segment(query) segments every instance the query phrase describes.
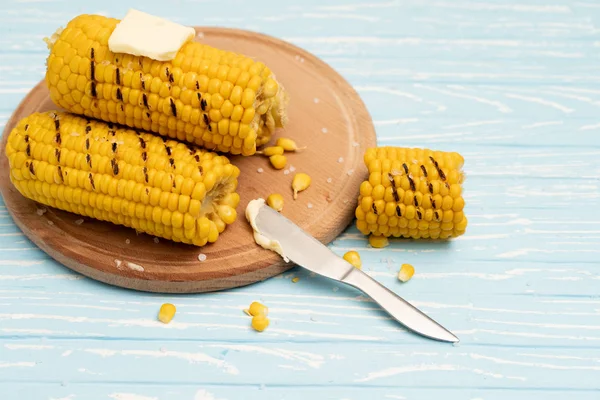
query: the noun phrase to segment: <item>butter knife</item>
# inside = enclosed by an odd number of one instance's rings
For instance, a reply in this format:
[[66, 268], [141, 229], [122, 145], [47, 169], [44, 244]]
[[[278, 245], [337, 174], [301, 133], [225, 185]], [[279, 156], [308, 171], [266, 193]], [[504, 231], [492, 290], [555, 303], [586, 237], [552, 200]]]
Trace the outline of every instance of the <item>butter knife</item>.
[[283, 256], [296, 264], [317, 274], [352, 286], [369, 296], [401, 324], [410, 330], [423, 336], [432, 339], [447, 342], [459, 342], [456, 336], [405, 300], [362, 271], [354, 267], [280, 213], [263, 203], [254, 216], [253, 227], [263, 237], [277, 244]]

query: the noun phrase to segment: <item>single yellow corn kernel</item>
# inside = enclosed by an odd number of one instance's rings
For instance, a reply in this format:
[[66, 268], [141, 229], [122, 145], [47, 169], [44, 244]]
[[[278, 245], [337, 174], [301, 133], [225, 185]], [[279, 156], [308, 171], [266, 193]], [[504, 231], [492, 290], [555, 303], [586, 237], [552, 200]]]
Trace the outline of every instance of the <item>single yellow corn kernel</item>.
[[276, 155], [278, 154], [270, 156], [270, 162], [273, 167], [279, 170], [284, 168], [287, 164], [287, 160], [286, 156], [282, 155]]
[[297, 283], [300, 279], [299, 277], [294, 277], [292, 280], [293, 283]]
[[253, 316], [258, 316], [262, 315], [264, 316], [268, 315], [268, 307], [267, 307], [259, 302], [252, 302], [248, 310], [250, 314]]
[[403, 282], [406, 282], [411, 279], [415, 272], [414, 267], [410, 264], [402, 264], [402, 265], [398, 273], [398, 279]]
[[258, 152], [256, 153], [261, 153], [266, 156], [270, 157], [274, 155], [283, 155], [284, 151], [284, 148], [279, 146], [269, 146], [271, 147], [266, 147], [262, 152]]
[[274, 193], [268, 196], [266, 201], [269, 206], [279, 212], [282, 211], [284, 204], [283, 196], [282, 195], [277, 193]]
[[348, 251], [343, 255], [343, 259], [345, 260], [358, 269], [361, 269], [362, 265], [362, 262], [359, 253], [355, 251]]
[[287, 138], [278, 138], [276, 145], [282, 148], [286, 151], [296, 151], [305, 149], [306, 147], [299, 148], [295, 142], [294, 140]]
[[389, 244], [387, 237], [374, 235], [373, 234], [369, 236], [369, 243], [372, 247], [377, 248], [383, 248], [388, 246]]
[[166, 324], [167, 324], [172, 320], [175, 315], [176, 311], [176, 307], [172, 304], [168, 303], [164, 303], [160, 308], [158, 315], [158, 319], [162, 322]]
[[298, 192], [306, 190], [310, 185], [311, 184], [311, 180], [310, 176], [305, 173], [297, 173], [294, 177], [292, 183], [292, 188], [294, 193], [293, 198], [297, 200], [297, 196]]
[[253, 328], [257, 331], [261, 332], [263, 331], [269, 326], [270, 322], [268, 318], [263, 315], [253, 316], [251, 324]]

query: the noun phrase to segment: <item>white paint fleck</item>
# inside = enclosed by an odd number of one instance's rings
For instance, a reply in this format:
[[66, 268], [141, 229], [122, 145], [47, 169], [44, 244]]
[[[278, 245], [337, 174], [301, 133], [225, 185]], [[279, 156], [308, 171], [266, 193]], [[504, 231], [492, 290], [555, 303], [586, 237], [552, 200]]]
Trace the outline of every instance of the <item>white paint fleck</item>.
[[282, 348], [268, 348], [260, 346], [241, 344], [214, 344], [207, 347], [219, 348], [246, 353], [250, 353], [263, 354], [281, 358], [291, 361], [295, 361], [312, 368], [318, 369], [323, 365], [325, 360], [324, 355], [302, 351], [295, 351]]
[[332, 178], [327, 178], [327, 183], [331, 183], [332, 182]]
[[313, 208], [313, 204], [309, 202], [307, 205], [307, 208], [312, 209]]
[[195, 395], [194, 400], [226, 400], [224, 399], [220, 399], [216, 398], [213, 394], [203, 389], [201, 389], [197, 391]]
[[37, 364], [34, 362], [15, 362], [11, 363], [0, 363], [0, 368], [4, 368], [23, 367], [33, 367]]
[[338, 163], [343, 163], [344, 162], [344, 158], [343, 157], [339, 157], [338, 159]]
[[206, 261], [207, 257], [206, 254], [201, 253], [198, 255], [198, 259], [201, 263], [202, 262]]
[[258, 173], [262, 173], [264, 170], [264, 169], [259, 167], [257, 170]]
[[547, 106], [553, 108], [557, 109], [565, 113], [570, 113], [576, 110], [567, 107], [555, 102], [536, 97], [532, 97], [516, 94], [510, 93], [506, 93], [504, 97], [521, 100], [527, 102], [539, 104]]
[[65, 357], [70, 356], [73, 352], [72, 350], [68, 350], [64, 352], [61, 355], [61, 357]]
[[45, 345], [36, 345], [16, 344], [6, 344], [4, 347], [10, 350], [21, 350], [19, 349], [28, 350], [36, 350], [53, 349], [54, 347], [55, 346]]

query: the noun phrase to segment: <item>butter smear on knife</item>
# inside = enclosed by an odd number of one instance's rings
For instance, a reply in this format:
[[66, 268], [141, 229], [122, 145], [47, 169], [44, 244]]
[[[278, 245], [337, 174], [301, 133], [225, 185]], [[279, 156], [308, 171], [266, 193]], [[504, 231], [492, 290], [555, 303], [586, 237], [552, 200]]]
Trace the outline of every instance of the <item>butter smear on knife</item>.
[[287, 263], [290, 260], [284, 255], [283, 250], [279, 241], [270, 239], [262, 234], [260, 232], [256, 225], [256, 218], [261, 207], [265, 205], [265, 200], [261, 198], [253, 200], [251, 200], [248, 204], [246, 208], [246, 217], [248, 221], [252, 227], [254, 232], [254, 238], [257, 244], [268, 250], [274, 251], [275, 252], [282, 256], [282, 257]]

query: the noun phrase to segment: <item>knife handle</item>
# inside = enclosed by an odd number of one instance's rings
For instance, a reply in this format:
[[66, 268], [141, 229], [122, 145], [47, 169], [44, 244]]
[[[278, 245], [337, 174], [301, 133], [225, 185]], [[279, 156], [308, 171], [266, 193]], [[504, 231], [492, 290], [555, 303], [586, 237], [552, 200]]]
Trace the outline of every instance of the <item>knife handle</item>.
[[458, 343], [459, 339], [432, 319], [377, 281], [359, 269], [352, 268], [342, 280], [344, 282], [362, 291], [375, 301], [395, 319], [410, 330], [415, 331], [425, 336], [438, 340]]

